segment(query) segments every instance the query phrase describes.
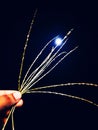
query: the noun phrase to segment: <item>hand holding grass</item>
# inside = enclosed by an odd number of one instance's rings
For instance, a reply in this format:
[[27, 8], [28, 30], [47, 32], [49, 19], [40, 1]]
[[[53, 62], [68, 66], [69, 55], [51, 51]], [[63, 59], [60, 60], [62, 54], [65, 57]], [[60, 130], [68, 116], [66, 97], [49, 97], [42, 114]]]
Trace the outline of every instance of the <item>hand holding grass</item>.
[[22, 95], [21, 94], [19, 91], [9, 90], [0, 90], [0, 117], [2, 121], [1, 121], [3, 125], [5, 123], [9, 114], [10, 110], [11, 107], [15, 105], [17, 107], [19, 107], [23, 105], [23, 100], [21, 98]]
[[6, 108], [8, 108], [14, 105], [17, 107], [22, 106], [23, 102], [23, 100], [21, 98], [21, 93], [19, 91], [9, 90], [1, 90], [0, 93], [0, 110], [2, 110]]
[[[31, 64], [23, 78], [21, 80], [23, 68], [25, 56], [26, 50], [28, 43], [30, 35], [36, 14], [36, 10], [35, 13], [30, 25], [29, 31], [28, 31], [27, 35], [23, 52], [22, 57], [20, 68], [20, 71], [18, 79], [18, 91], [1, 91], [0, 94], [1, 92], [0, 99], [2, 96], [6, 96], [7, 98], [6, 102], [1, 103], [0, 108], [1, 109], [5, 108], [6, 107], [12, 107], [9, 112], [8, 115], [8, 116], [2, 128], [2, 130], [5, 130], [6, 125], [10, 117], [11, 117], [12, 123], [12, 130], [14, 130], [14, 119], [13, 115], [16, 107], [19, 106], [20, 106], [24, 103], [23, 102], [21, 98], [21, 94], [31, 94], [29, 93], [36, 94], [38, 93], [43, 94], [52, 94], [61, 96], [66, 97], [72, 98], [83, 101], [87, 103], [91, 104], [98, 107], [98, 104], [97, 104], [90, 100], [80, 97], [65, 93], [58, 92], [56, 91], [52, 91], [51, 88], [62, 87], [75, 86], [94, 87], [98, 87], [98, 84], [88, 83], [83, 82], [73, 83], [67, 83], [63, 84], [51, 85], [45, 86], [35, 87], [36, 82], [37, 83], [47, 75], [60, 63], [69, 55], [79, 47], [77, 46], [69, 51], [66, 51], [66, 50], [62, 52], [62, 49], [68, 40], [69, 36], [73, 30], [72, 28], [66, 35], [65, 35], [61, 41], [62, 44], [58, 45], [59, 44], [53, 45], [52, 43], [59, 37], [57, 36], [53, 38], [48, 42], [46, 44], [38, 54]], [[38, 59], [42, 57], [43, 57], [43, 53], [48, 50], [49, 50], [48, 54], [45, 57], [39, 65], [38, 63]], [[32, 67], [36, 64], [37, 64], [37, 66], [36, 68]], [[1, 102], [1, 99], [0, 100]]]

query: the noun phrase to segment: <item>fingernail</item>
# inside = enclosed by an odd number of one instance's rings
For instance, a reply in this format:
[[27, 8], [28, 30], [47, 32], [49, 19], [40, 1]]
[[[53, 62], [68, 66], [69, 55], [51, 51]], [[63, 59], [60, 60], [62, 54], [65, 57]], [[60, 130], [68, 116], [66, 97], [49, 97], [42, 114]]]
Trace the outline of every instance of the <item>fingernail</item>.
[[21, 98], [21, 93], [20, 92], [16, 92], [14, 93], [13, 94], [14, 98], [17, 100]]

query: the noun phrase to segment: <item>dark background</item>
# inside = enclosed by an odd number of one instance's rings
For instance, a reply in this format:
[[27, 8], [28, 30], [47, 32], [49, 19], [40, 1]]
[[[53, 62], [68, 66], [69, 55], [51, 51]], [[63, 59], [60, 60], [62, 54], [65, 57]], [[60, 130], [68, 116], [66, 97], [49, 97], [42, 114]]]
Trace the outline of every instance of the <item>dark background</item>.
[[[64, 36], [71, 28], [75, 28], [69, 40], [65, 47], [66, 50], [74, 47], [79, 45], [79, 48], [73, 53], [69, 56], [54, 70], [46, 77], [36, 85], [40, 86], [71, 82], [85, 82], [98, 83], [98, 29], [98, 15], [97, 2], [93, 1], [74, 1], [68, 0], [62, 1], [43, 1], [45, 0], [35, 2], [27, 0], [29, 1], [6, 1], [0, 2], [0, 89], [13, 89], [17, 90], [17, 83], [21, 58], [26, 37], [32, 17], [36, 8], [38, 8], [38, 11], [31, 35], [27, 50], [26, 55], [25, 63], [23, 73], [25, 73], [30, 64], [40, 50], [50, 39], [59, 34]], [[16, 130], [23, 129], [31, 129], [35, 130], [39, 129], [60, 129], [58, 130], [67, 129], [69, 130], [74, 129], [87, 129], [91, 128], [93, 130], [97, 129], [98, 115], [98, 108], [94, 106], [84, 102], [72, 99], [61, 97], [60, 96], [35, 94], [36, 95], [27, 95], [23, 96], [24, 102], [24, 106], [16, 110], [15, 119], [16, 125]], [[69, 88], [57, 89], [57, 91], [63, 92], [74, 95], [83, 97], [91, 100], [98, 103], [98, 88], [82, 87], [75, 86]], [[10, 129], [10, 125], [6, 128]]]

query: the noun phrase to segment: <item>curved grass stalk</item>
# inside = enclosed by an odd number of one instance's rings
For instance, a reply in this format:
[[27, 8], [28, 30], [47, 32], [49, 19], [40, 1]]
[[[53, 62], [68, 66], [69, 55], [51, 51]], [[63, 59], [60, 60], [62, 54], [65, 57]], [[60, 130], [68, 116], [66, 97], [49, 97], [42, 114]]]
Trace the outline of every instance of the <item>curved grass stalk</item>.
[[23, 53], [22, 56], [21, 64], [20, 69], [18, 80], [18, 91], [20, 88], [20, 82], [22, 74], [23, 67], [25, 54], [26, 53], [26, 49], [28, 44], [29, 38], [31, 33], [32, 27], [34, 23], [37, 12], [37, 9], [36, 9], [32, 20], [30, 26], [26, 39], [26, 40]]
[[76, 96], [75, 96], [68, 94], [62, 93], [51, 91], [29, 91], [26, 93], [33, 93], [38, 94], [36, 93], [45, 94], [51, 94], [58, 95], [71, 98], [80, 100], [93, 105], [98, 107], [98, 104], [95, 103], [90, 100]]
[[11, 118], [12, 122], [12, 130], [15, 130], [14, 123], [14, 115], [15, 107], [14, 105], [13, 110], [11, 116], [12, 120]]
[[9, 113], [7, 118], [2, 128], [2, 130], [5, 130], [5, 128], [7, 124], [10, 117], [12, 116], [12, 130], [14, 130], [14, 122], [13, 115], [15, 108], [15, 106], [13, 106], [10, 111], [10, 113]]
[[68, 86], [66, 87], [71, 86], [75, 86], [76, 85], [83, 86], [87, 87], [85, 86], [98, 87], [98, 84], [88, 83], [80, 82], [76, 82], [78, 83], [68, 83], [62, 84], [52, 85], [40, 87], [30, 89], [30, 91], [35, 91], [45, 89], [52, 88], [61, 87]]

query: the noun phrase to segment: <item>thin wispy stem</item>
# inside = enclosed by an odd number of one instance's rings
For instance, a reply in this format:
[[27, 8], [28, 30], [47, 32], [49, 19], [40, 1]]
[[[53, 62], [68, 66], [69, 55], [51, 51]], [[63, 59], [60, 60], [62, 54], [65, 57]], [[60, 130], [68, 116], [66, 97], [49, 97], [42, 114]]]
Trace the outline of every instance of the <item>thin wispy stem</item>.
[[26, 39], [24, 49], [22, 56], [21, 64], [20, 69], [18, 80], [18, 91], [20, 89], [20, 85], [22, 73], [24, 61], [26, 50], [28, 44], [29, 38], [31, 33], [32, 27], [34, 23], [37, 12], [37, 9], [36, 9], [32, 20], [30, 26]]
[[38, 94], [36, 93], [45, 94], [51, 94], [58, 95], [71, 98], [80, 100], [93, 105], [98, 107], [98, 104], [95, 103], [90, 100], [76, 96], [75, 96], [68, 94], [58, 92], [50, 91], [31, 91], [29, 92], [28, 90], [28, 93], [33, 93]]
[[88, 83], [80, 82], [76, 82], [78, 83], [68, 83], [62, 84], [52, 85], [40, 87], [30, 89], [30, 91], [35, 91], [44, 89], [53, 88], [60, 87], [64, 87], [67, 86], [65, 87], [71, 86], [69, 87], [77, 85], [78, 86], [82, 86], [86, 87], [89, 86], [94, 87], [98, 87], [98, 84]]
[[[5, 130], [5, 128], [7, 124], [10, 117], [14, 111], [14, 109], [16, 108], [12, 107], [9, 114], [8, 115], [8, 116], [2, 128], [2, 130]], [[12, 120], [12, 122], [13, 122], [13, 121]], [[13, 127], [14, 129], [14, 126]]]

